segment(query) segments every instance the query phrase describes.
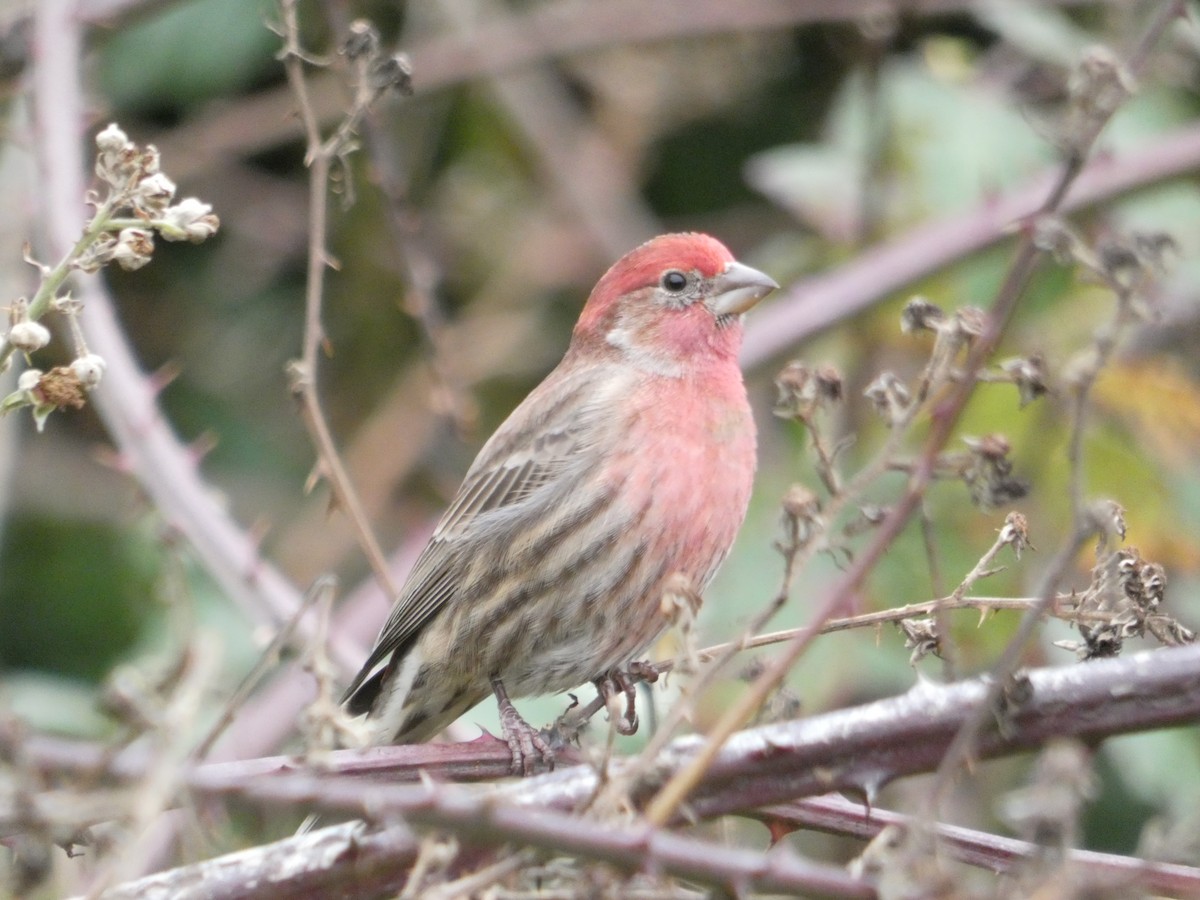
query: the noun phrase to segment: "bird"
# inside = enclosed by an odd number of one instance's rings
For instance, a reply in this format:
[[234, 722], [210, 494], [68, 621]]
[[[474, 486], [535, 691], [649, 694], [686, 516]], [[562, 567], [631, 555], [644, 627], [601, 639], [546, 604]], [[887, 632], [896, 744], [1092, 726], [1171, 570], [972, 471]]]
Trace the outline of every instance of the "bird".
[[[419, 743], [430, 739], [491, 693], [496, 697], [514, 772], [529, 772], [535, 754], [553, 765], [553, 752], [543, 736], [520, 716], [510, 698], [558, 693], [592, 682], [604, 693], [618, 685], [632, 698], [626, 672], [669, 625], [662, 594], [681, 581], [701, 593], [728, 554], [747, 512], [756, 462], [756, 432], [738, 360], [743, 314], [779, 285], [765, 273], [739, 262], [719, 240], [697, 232], [658, 235], [624, 255], [599, 279], [582, 309], [563, 359], [486, 441], [406, 579], [365, 662], [342, 697], [348, 714], [365, 716], [370, 743]], [[631, 701], [626, 728], [637, 729]]]

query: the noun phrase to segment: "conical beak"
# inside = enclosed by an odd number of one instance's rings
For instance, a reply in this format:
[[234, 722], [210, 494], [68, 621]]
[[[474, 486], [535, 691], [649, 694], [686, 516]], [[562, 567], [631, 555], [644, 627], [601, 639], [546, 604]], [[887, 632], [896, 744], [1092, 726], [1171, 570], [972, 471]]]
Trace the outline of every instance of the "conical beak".
[[770, 292], [779, 288], [778, 284], [763, 272], [737, 262], [730, 262], [723, 273], [714, 279], [714, 292], [707, 302], [708, 307], [715, 316], [738, 315], [746, 312]]

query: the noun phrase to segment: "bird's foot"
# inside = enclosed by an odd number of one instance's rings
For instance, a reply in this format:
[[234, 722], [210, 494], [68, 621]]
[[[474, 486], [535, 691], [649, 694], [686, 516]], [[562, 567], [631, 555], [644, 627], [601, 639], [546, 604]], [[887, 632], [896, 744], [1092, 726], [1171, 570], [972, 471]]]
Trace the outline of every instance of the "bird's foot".
[[626, 676], [634, 681], [641, 681], [650, 684], [657, 682], [660, 675], [659, 667], [648, 661], [631, 661], [624, 672], [617, 673], [623, 677]]
[[532, 726], [522, 717], [509, 698], [501, 680], [497, 678], [491, 678], [492, 687], [498, 703], [502, 732], [510, 750], [512, 770], [514, 774], [533, 775], [533, 762], [536, 753], [551, 769], [554, 765], [555, 756], [552, 748], [539, 731]]
[[639, 723], [636, 707], [636, 685], [639, 680], [653, 682], [658, 678], [658, 672], [651, 664], [643, 662], [634, 662], [625, 670], [613, 670], [594, 682], [605, 706], [612, 710], [610, 701], [618, 692], [623, 694], [625, 699], [625, 709], [622, 715], [614, 715], [610, 712], [616, 731], [625, 736], [635, 734], [638, 729]]

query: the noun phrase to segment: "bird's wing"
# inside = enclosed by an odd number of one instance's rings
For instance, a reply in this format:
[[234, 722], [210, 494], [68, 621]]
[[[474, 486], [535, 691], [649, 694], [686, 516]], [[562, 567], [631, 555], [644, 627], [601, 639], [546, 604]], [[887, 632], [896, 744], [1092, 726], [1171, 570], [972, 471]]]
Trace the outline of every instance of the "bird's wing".
[[584, 422], [565, 422], [554, 429], [520, 441], [518, 447], [504, 447], [498, 457], [473, 466], [434, 533], [433, 541], [450, 541], [470, 535], [479, 517], [485, 513], [521, 502], [560, 475], [586, 442], [587, 430]]
[[489, 542], [510, 540], [506, 529], [497, 525], [523, 503], [539, 505], [573, 483], [578, 468], [609, 429], [603, 429], [605, 402], [582, 378], [558, 383], [561, 398], [551, 404], [535, 390], [484, 446], [414, 567], [376, 641], [376, 645], [346, 693], [352, 711], [366, 711], [378, 690], [381, 675], [395, 652], [405, 647], [454, 595], [471, 560]]

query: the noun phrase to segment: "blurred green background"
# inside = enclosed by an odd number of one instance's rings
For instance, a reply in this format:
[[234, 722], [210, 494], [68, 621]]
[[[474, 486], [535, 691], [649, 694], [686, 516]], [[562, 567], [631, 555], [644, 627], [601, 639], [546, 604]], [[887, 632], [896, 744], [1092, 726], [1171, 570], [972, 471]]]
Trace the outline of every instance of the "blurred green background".
[[[312, 75], [322, 119], [332, 127], [350, 98], [332, 34], [350, 17], [365, 16], [415, 61], [416, 97], [381, 102], [347, 171], [356, 202], [333, 205], [325, 321], [331, 351], [319, 374], [325, 409], [386, 549], [418, 539], [448, 501], [479, 445], [559, 358], [588, 289], [613, 258], [659, 230], [707, 230], [785, 285], [856, 260], [864, 248], [1023, 184], [1053, 163], [1071, 65], [1097, 41], [1124, 49], [1144, 18], [1145, 4], [993, 4], [984, 11], [857, 21], [776, 22], [644, 40], [636, 19], [592, 47], [501, 69], [504, 17], [535, 17], [556, 3], [302, 4], [307, 41], [336, 64]], [[263, 552], [300, 586], [329, 571], [351, 587], [369, 572], [323, 486], [304, 492], [314, 455], [288, 393], [284, 365], [300, 353], [307, 223], [303, 144], [269, 24], [278, 14], [270, 2], [198, 0], [125, 6], [92, 27], [87, 60], [93, 132], [115, 120], [139, 143], [155, 143], [181, 192], [214, 203], [222, 233], [204, 245], [161, 245], [145, 270], [105, 275], [144, 368], [177, 372], [160, 398], [183, 441], [215, 441], [202, 470], [238, 520], [263, 535]], [[0, 569], [0, 697], [37, 727], [87, 737], [113, 733], [94, 696], [116, 664], [157, 665], [195, 624], [219, 634], [226, 658], [214, 709], [256, 658], [260, 629], [221, 595], [110, 455], [102, 426], [88, 410], [54, 415], [39, 436], [24, 415], [2, 423], [20, 441], [7, 477]], [[1200, 198], [1190, 177], [1144, 189], [1072, 220], [1090, 238], [1136, 228], [1170, 233], [1179, 246], [1178, 262], [1154, 291], [1165, 321], [1137, 327], [1099, 385], [1086, 443], [1086, 490], [1124, 505], [1133, 546], [1168, 569], [1171, 611], [1196, 628], [1200, 539], [1200, 308]], [[871, 456], [885, 434], [860, 392], [885, 367], [911, 380], [927, 359], [929, 340], [899, 333], [899, 307], [914, 292], [948, 308], [990, 303], [1011, 251], [1002, 245], [953, 264], [825, 333], [796, 343], [788, 355], [837, 366], [846, 377], [847, 401], [829, 423], [833, 434], [854, 436], [840, 458], [849, 473]], [[749, 518], [729, 563], [706, 595], [700, 643], [730, 639], [778, 588], [777, 503], [794, 480], [816, 485], [802, 427], [770, 415], [778, 358], [746, 372], [760, 432], [760, 472]], [[1064, 397], [1051, 395], [1019, 411], [1011, 386], [982, 386], [959, 429], [962, 434], [1005, 433], [1030, 495], [1012, 506], [1028, 516], [1035, 552], [979, 585], [981, 593], [1025, 597], [1069, 528]], [[1200, 791], [1200, 734], [1190, 729], [1111, 741], [1100, 760], [1104, 786], [1086, 824], [1089, 845], [1132, 852], [1147, 817], [1178, 812]], [[975, 510], [961, 483], [936, 485], [926, 503], [938, 568], [934, 573], [916, 524], [892, 547], [859, 600], [863, 612], [946, 594], [992, 542], [1007, 510]], [[888, 627], [821, 638], [796, 670], [789, 688], [809, 713], [895, 693], [943, 670], [932, 658], [913, 671], [898, 633]], [[999, 356], [1042, 352], [1054, 379], [1110, 312], [1112, 296], [1060, 265], [1046, 263], [1032, 284]], [[1195, 27], [1186, 24], [1166, 42], [1140, 89], [1104, 134], [1101, 153], [1136, 152], [1197, 119]], [[966, 673], [984, 670], [1013, 633], [1015, 615], [954, 614], [956, 664]], [[1021, 780], [1027, 760], [987, 765], [961, 797], [960, 820], [995, 827], [994, 798]], [[824, 558], [803, 572], [777, 627], [802, 624], [838, 569]], [[1072, 655], [1050, 644], [1071, 634], [1048, 625], [1029, 664], [1068, 663]], [[409, 290], [413, 262], [435, 288], [422, 327]], [[870, 500], [886, 506], [903, 484], [895, 474], [872, 490]], [[561, 711], [563, 697], [524, 705], [534, 722]], [[922, 787], [918, 778], [894, 787], [882, 802], [899, 804]], [[700, 727], [739, 684], [732, 678], [714, 691]], [[3, 251], [11, 271], [21, 272], [19, 242]], [[65, 352], [55, 345], [34, 361], [48, 368]], [[495, 723], [489, 703], [467, 721]]]

